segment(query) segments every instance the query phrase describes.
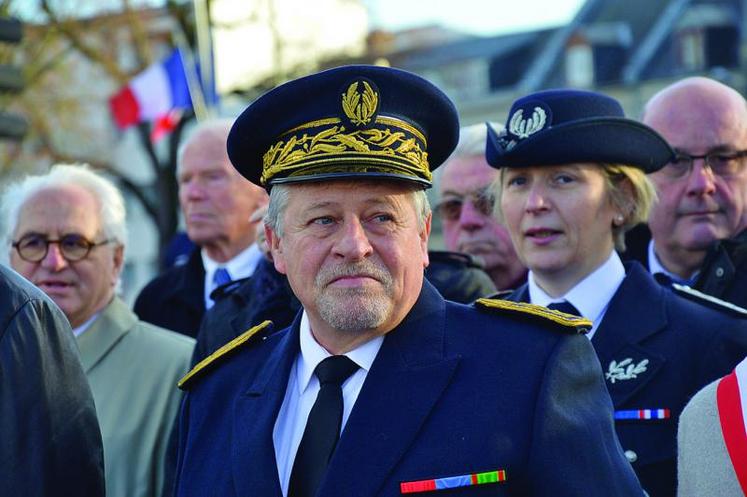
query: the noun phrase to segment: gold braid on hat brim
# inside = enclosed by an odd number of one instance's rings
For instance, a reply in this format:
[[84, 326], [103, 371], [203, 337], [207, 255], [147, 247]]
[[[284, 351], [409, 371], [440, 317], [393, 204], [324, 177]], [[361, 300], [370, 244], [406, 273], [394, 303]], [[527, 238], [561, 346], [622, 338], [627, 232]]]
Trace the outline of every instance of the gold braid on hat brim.
[[381, 173], [409, 177], [431, 182], [432, 178], [428, 161], [426, 138], [417, 128], [398, 118], [379, 115], [363, 129], [348, 129], [341, 119], [333, 117], [309, 122], [287, 131], [263, 156], [263, 170], [260, 180], [262, 185], [267, 185], [275, 178], [300, 177], [339, 173]]

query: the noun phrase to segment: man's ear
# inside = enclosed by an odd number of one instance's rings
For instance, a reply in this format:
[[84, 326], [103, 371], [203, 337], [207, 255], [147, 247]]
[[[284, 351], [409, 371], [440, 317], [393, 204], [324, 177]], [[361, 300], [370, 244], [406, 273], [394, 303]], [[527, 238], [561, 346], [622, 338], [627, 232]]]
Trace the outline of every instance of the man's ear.
[[114, 268], [113, 275], [112, 284], [115, 285], [118, 283], [121, 272], [123, 267], [124, 259], [124, 246], [120, 244], [115, 246], [113, 253], [113, 264]]
[[429, 264], [428, 246], [429, 236], [431, 231], [432, 215], [430, 212], [425, 221], [423, 229], [420, 234], [421, 249], [423, 256], [423, 268], [427, 267]]
[[266, 243], [269, 248], [273, 263], [277, 271], [283, 274], [286, 274], [286, 267], [281, 240], [277, 235], [272, 228], [271, 228], [265, 223], [264, 228]]

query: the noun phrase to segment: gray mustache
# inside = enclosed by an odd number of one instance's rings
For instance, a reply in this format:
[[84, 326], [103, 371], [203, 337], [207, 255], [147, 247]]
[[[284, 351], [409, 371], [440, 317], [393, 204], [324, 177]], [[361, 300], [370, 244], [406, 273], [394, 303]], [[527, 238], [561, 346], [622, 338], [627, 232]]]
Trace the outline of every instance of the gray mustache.
[[323, 286], [328, 284], [337, 278], [351, 276], [363, 276], [370, 277], [379, 281], [385, 285], [391, 284], [392, 278], [388, 270], [371, 261], [364, 263], [360, 263], [340, 265], [324, 268], [318, 273], [315, 279], [315, 283], [319, 286]]

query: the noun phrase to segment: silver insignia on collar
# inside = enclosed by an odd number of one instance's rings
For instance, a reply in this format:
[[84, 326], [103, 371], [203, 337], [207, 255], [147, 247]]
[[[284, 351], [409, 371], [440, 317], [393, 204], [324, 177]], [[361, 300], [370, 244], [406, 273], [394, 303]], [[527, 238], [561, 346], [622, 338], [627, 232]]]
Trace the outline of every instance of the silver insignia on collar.
[[509, 129], [510, 133], [516, 136], [520, 139], [526, 138], [535, 133], [543, 128], [546, 122], [546, 113], [541, 107], [535, 107], [530, 118], [526, 119], [522, 119], [523, 109], [519, 109], [511, 118], [509, 124]]
[[606, 379], [608, 380], [613, 384], [617, 381], [628, 380], [636, 378], [640, 374], [646, 372], [649, 359], [642, 359], [638, 364], [634, 364], [632, 358], [627, 358], [618, 363], [614, 359], [610, 362], [608, 370], [605, 375]]

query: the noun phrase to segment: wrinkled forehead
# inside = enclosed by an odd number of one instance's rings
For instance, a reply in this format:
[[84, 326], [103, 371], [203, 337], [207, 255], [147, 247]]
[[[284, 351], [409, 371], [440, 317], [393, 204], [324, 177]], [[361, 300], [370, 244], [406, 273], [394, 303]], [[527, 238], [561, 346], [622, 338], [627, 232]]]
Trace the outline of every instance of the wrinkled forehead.
[[20, 207], [14, 233], [21, 236], [27, 233], [56, 234], [76, 233], [88, 236], [94, 236], [101, 228], [99, 203], [94, 195], [84, 188], [74, 185], [65, 185], [42, 189], [30, 195]]
[[467, 193], [472, 191], [490, 186], [498, 175], [498, 170], [489, 166], [484, 155], [469, 156], [453, 158], [448, 161], [439, 179], [439, 191], [442, 193], [448, 192]]

